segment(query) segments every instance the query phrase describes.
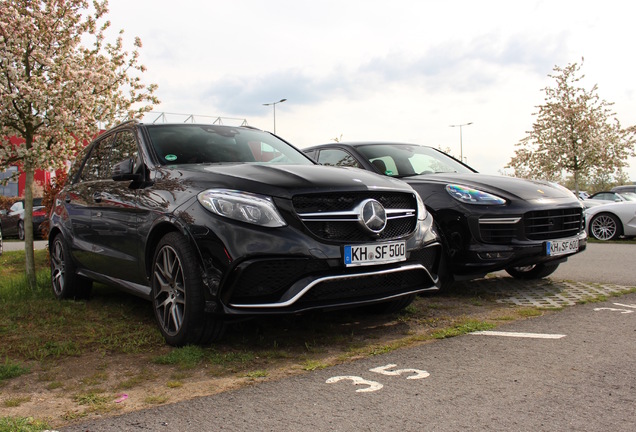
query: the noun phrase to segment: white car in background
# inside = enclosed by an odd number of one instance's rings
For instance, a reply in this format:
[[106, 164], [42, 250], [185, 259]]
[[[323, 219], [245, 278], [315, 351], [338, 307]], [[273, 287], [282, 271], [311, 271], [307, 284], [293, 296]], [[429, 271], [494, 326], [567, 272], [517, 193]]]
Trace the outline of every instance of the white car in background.
[[621, 202], [611, 202], [606, 204], [602, 204], [587, 208], [584, 213], [586, 220], [586, 229], [590, 237], [603, 241], [615, 240], [623, 236], [625, 237], [636, 236], [636, 201], [623, 201]]
[[602, 191], [603, 192], [598, 192], [582, 200], [584, 207], [587, 208], [612, 202], [620, 202], [629, 201], [636, 202], [636, 193], [628, 192]]

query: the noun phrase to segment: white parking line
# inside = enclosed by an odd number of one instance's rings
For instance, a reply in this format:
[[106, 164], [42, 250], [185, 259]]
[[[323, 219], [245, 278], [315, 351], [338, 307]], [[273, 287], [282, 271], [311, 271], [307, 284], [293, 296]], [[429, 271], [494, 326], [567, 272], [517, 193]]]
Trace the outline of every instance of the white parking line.
[[559, 334], [546, 334], [532, 333], [512, 332], [490, 331], [476, 331], [469, 334], [478, 335], [499, 336], [510, 337], [527, 338], [550, 339], [559, 339], [564, 337], [567, 335]]

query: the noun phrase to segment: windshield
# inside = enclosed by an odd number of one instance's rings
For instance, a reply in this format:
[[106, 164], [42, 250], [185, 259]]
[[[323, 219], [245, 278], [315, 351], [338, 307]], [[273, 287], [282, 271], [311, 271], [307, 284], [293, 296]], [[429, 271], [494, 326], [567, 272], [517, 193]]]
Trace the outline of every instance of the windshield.
[[453, 158], [442, 152], [430, 147], [416, 145], [398, 144], [376, 144], [372, 145], [361, 145], [356, 148], [368, 161], [379, 167], [381, 171], [390, 176], [399, 177], [405, 177], [423, 174], [448, 173], [472, 173], [476, 172]]
[[235, 163], [283, 164], [296, 164], [313, 165], [312, 161], [301, 152], [285, 142], [270, 134], [259, 130], [227, 126], [187, 124], [185, 125], [148, 125], [147, 128], [152, 142], [152, 146], [162, 165], [183, 164], [216, 163], [220, 164]]

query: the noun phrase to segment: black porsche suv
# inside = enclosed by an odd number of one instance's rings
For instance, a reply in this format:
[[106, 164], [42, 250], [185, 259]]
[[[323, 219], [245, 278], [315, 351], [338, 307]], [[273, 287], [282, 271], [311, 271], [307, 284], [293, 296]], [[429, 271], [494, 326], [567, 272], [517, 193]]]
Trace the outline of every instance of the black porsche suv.
[[191, 124], [145, 124], [131, 120], [99, 136], [75, 162], [50, 214], [49, 246], [51, 253], [52, 287], [57, 298], [87, 297], [94, 280], [109, 284], [151, 300], [157, 321], [166, 342], [174, 346], [212, 341], [220, 337], [229, 317], [295, 313], [307, 310], [375, 304], [374, 308], [392, 311], [408, 306], [418, 292], [439, 289], [438, 267], [441, 247], [430, 217], [418, 195], [404, 182], [359, 170], [320, 166], [278, 136], [249, 127]]

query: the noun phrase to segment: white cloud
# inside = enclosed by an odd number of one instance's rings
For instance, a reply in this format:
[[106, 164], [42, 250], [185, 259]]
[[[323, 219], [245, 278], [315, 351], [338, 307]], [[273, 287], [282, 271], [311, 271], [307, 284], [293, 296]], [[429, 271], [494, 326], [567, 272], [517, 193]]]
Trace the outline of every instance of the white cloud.
[[[564, 66], [585, 57], [586, 83], [599, 85], [599, 96], [615, 104], [616, 113], [624, 126], [636, 123], [636, 92], [632, 77], [636, 64], [628, 49], [632, 39], [631, 21], [636, 5], [621, 1], [473, 1], [469, 0], [441, 1], [318, 0], [311, 2], [292, 0], [239, 0], [231, 2], [144, 0], [110, 0], [110, 18], [114, 31], [124, 27], [128, 40], [138, 35], [143, 41], [142, 59], [148, 70], [145, 80], [159, 84], [160, 111], [244, 118], [252, 125], [266, 129], [273, 129], [273, 109], [262, 104], [286, 98], [286, 102], [276, 106], [276, 129], [279, 134], [300, 147], [330, 140], [341, 135], [346, 140], [391, 140], [447, 147], [459, 155], [459, 130], [448, 125], [474, 122], [463, 130], [463, 152], [469, 163], [482, 172], [497, 173], [510, 159], [518, 142], [532, 125], [534, 108], [544, 100], [541, 89], [552, 82], [547, 76], [555, 65]], [[636, 162], [630, 172], [636, 181]]]

